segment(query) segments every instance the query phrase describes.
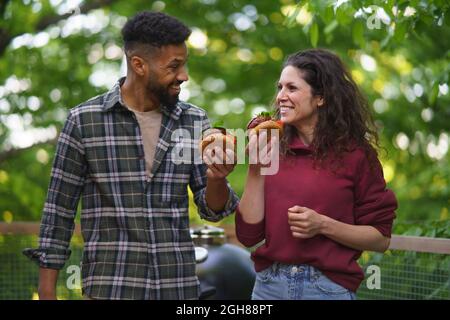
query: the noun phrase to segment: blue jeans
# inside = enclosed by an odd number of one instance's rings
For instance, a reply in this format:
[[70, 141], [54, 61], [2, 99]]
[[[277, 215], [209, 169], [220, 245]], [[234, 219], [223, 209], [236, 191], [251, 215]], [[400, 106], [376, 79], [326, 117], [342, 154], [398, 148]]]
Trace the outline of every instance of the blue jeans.
[[272, 266], [257, 273], [255, 284], [252, 295], [252, 300], [355, 300], [357, 296], [353, 292], [332, 281], [323, 274], [317, 269], [308, 265], [290, 265], [275, 263]]

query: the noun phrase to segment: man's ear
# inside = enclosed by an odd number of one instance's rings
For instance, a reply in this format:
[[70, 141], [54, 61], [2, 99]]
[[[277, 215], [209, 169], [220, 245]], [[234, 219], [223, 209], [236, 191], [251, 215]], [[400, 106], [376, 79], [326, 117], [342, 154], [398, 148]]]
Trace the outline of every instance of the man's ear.
[[146, 74], [148, 67], [144, 59], [138, 56], [135, 55], [130, 58], [130, 63], [131, 67], [136, 74], [140, 76], [144, 76]]

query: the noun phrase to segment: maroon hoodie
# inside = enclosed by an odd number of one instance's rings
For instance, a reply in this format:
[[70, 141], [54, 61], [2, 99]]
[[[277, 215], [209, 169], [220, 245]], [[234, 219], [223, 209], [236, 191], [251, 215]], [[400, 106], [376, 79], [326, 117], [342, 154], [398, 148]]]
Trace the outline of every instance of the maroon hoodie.
[[380, 163], [371, 166], [363, 150], [357, 149], [344, 155], [342, 165], [338, 170], [317, 167], [313, 168], [311, 149], [298, 138], [294, 138], [289, 146], [296, 154], [280, 160], [280, 166], [277, 174], [265, 177], [265, 219], [257, 224], [244, 223], [238, 207], [236, 217], [236, 234], [240, 242], [250, 248], [265, 239], [265, 243], [259, 247], [251, 254], [257, 271], [263, 270], [276, 262], [287, 264], [307, 264], [317, 268], [333, 281], [354, 292], [357, 290], [364, 277], [363, 271], [357, 263], [362, 251], [350, 248], [322, 235], [318, 235], [308, 239], [299, 239], [292, 236], [288, 222], [288, 208], [296, 205], [310, 208], [317, 212], [347, 224], [372, 226], [385, 236], [390, 237], [397, 203], [394, 193], [387, 189]]

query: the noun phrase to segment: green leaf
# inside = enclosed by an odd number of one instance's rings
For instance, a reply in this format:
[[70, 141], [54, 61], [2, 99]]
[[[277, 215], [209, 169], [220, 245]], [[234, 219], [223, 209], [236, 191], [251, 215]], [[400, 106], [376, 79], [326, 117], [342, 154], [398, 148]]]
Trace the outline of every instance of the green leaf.
[[324, 14], [322, 16], [323, 21], [327, 24], [328, 24], [332, 23], [335, 19], [335, 15], [334, 13], [333, 6], [329, 5], [325, 10]]
[[433, 106], [435, 104], [439, 91], [438, 82], [436, 81], [433, 85], [428, 96], [428, 102], [430, 106]]
[[414, 227], [412, 228], [411, 228], [405, 232], [405, 235], [414, 236], [420, 236], [422, 233], [422, 229], [419, 227]]
[[408, 22], [400, 22], [396, 24], [394, 36], [394, 40], [399, 42], [403, 40], [404, 39], [408, 28], [407, 23]]
[[381, 41], [380, 46], [383, 50], [389, 43], [392, 37], [391, 34], [389, 34]]
[[285, 19], [284, 24], [286, 26], [289, 28], [294, 26], [296, 23], [296, 19], [301, 9], [301, 6], [299, 2], [296, 7], [294, 11]]
[[406, 2], [402, 2], [397, 5], [398, 9], [402, 12], [404, 12], [404, 11], [409, 4], [409, 1], [404, 1]]
[[355, 23], [352, 30], [352, 35], [354, 43], [358, 45], [362, 48], [366, 47], [365, 46], [364, 31], [364, 26], [362, 22], [359, 21]]
[[345, 3], [341, 5], [341, 6], [337, 8], [336, 13], [336, 18], [340, 25], [348, 25], [353, 19], [353, 17], [356, 11], [349, 3]]
[[313, 47], [316, 47], [318, 42], [319, 36], [319, 29], [317, 23], [314, 22], [311, 27], [309, 33], [310, 31], [310, 40]]
[[324, 33], [327, 34], [331, 33], [337, 26], [338, 28], [338, 24], [337, 20], [334, 20], [328, 24], [324, 29]]
[[426, 15], [422, 15], [421, 17], [421, 21], [425, 23], [428, 27], [431, 27], [433, 24], [434, 20], [432, 16]]
[[263, 111], [258, 114], [256, 116], [268, 117], [272, 117], [273, 116], [272, 112]]
[[224, 124], [223, 120], [218, 120], [214, 122], [212, 126], [214, 128], [224, 128]]
[[436, 230], [434, 229], [427, 231], [425, 234], [426, 237], [430, 237], [432, 238], [436, 237]]

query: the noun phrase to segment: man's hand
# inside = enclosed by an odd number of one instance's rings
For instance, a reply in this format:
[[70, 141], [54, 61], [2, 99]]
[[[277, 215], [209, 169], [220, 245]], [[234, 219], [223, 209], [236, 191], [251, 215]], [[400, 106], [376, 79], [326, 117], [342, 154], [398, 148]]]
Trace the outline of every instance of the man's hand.
[[234, 150], [226, 149], [225, 155], [223, 151], [220, 147], [215, 147], [205, 150], [203, 159], [206, 164], [208, 168], [206, 173], [208, 178], [213, 180], [222, 179], [226, 178], [233, 170], [236, 164]]
[[44, 268], [41, 267], [39, 270], [39, 283], [38, 292], [40, 300], [57, 300], [56, 293], [56, 285], [59, 271], [54, 269]]
[[46, 292], [39, 289], [38, 288], [39, 300], [57, 300], [56, 294], [54, 290], [52, 291]]
[[313, 237], [318, 234], [322, 233], [322, 230], [324, 223], [325, 216], [322, 215], [311, 209], [304, 207], [299, 206], [295, 206], [288, 209], [288, 221], [293, 237], [297, 238], [306, 239]]
[[[209, 208], [217, 213], [224, 209], [229, 196], [229, 192], [225, 178], [227, 177], [230, 172], [234, 169], [236, 162], [234, 158], [234, 152], [227, 148], [225, 155], [222, 148], [218, 147], [213, 148], [210, 148], [204, 151], [204, 161], [207, 165], [208, 168], [206, 172], [207, 177], [206, 194], [206, 201]], [[224, 160], [224, 154], [226, 157]]]

